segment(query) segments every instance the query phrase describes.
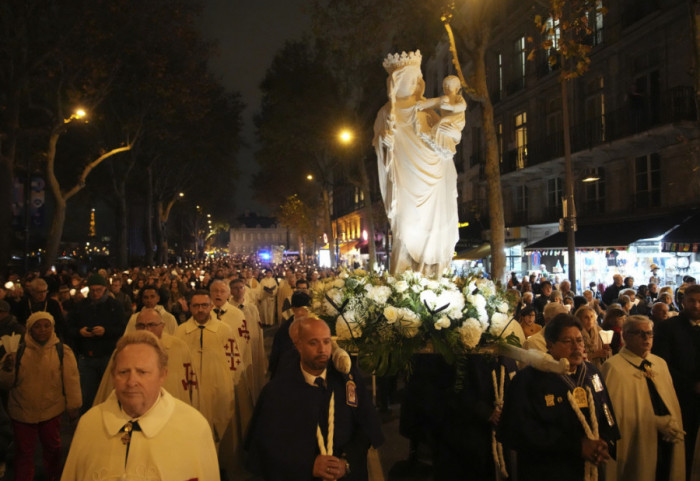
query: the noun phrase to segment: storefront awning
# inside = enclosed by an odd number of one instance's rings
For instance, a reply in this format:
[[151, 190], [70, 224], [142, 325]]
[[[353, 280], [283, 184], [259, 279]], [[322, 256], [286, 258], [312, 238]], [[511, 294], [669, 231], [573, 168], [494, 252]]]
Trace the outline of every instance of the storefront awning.
[[700, 212], [687, 217], [684, 221], [665, 235], [662, 240], [662, 252], [700, 252]]
[[341, 242], [339, 246], [339, 251], [340, 255], [342, 255], [346, 254], [356, 247], [358, 243], [357, 241], [344, 241], [346, 242]]
[[[614, 248], [625, 249], [632, 243], [642, 239], [659, 238], [682, 222], [684, 216], [671, 215], [652, 219], [580, 225], [576, 231], [575, 244], [577, 249], [595, 249]], [[533, 251], [545, 249], [567, 249], [567, 237], [566, 232], [558, 232], [550, 236], [527, 246], [525, 251]]]

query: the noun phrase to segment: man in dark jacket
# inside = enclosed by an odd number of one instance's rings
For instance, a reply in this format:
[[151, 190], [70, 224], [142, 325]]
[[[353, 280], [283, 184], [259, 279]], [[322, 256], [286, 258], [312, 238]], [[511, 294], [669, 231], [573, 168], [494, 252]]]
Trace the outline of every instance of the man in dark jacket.
[[619, 296], [620, 292], [623, 288], [623, 277], [619, 274], [614, 274], [613, 277], [613, 284], [607, 287], [603, 293], [602, 298], [603, 304], [607, 307], [614, 303]]
[[679, 315], [655, 325], [655, 336], [652, 352], [663, 358], [668, 365], [681, 409], [683, 428], [686, 432], [685, 440], [686, 450], [686, 471], [690, 477], [697, 434], [700, 423], [700, 284], [686, 287], [683, 298], [683, 309]]
[[93, 274], [88, 280], [89, 293], [87, 298], [81, 301], [71, 314], [68, 330], [70, 344], [77, 356], [83, 398], [82, 411], [86, 411], [90, 408], [112, 353], [125, 328], [124, 315], [122, 306], [119, 302], [109, 295], [107, 280], [98, 274]]
[[48, 296], [49, 290], [47, 282], [43, 279], [37, 277], [28, 283], [28, 294], [15, 305], [14, 312], [18, 322], [25, 326], [28, 317], [35, 312], [49, 312], [54, 317], [55, 323], [55, 332], [60, 339], [64, 339], [65, 335], [65, 324], [62, 310], [59, 302]]
[[[320, 319], [307, 317], [299, 322], [299, 338], [296, 345], [299, 352], [298, 362], [280, 366], [274, 379], [267, 384], [260, 395], [250, 429], [247, 445], [250, 453], [249, 468], [267, 481], [309, 481], [317, 479], [367, 480], [367, 453], [370, 445], [379, 446], [383, 441], [379, 418], [361, 381], [353, 372], [346, 376], [337, 371], [329, 361], [331, 354], [331, 339], [329, 327]], [[333, 426], [332, 450], [328, 450], [329, 444], [329, 425]], [[329, 409], [332, 401], [334, 409]]]

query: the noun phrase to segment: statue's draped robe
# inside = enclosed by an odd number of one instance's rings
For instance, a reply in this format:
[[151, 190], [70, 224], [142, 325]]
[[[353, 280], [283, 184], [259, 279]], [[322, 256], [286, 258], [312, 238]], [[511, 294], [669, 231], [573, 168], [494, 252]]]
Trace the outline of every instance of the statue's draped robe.
[[386, 135], [386, 122], [391, 110], [391, 104], [387, 103], [378, 113], [374, 128], [375, 136], [373, 142], [377, 153], [380, 188], [393, 235], [391, 266], [392, 273], [411, 269], [431, 276], [438, 275], [448, 266], [453, 256], [455, 244], [459, 239], [457, 205], [457, 174], [453, 160], [440, 155], [428, 146], [420, 137], [420, 133], [429, 134], [437, 119], [433, 111], [417, 111], [414, 102], [404, 100], [396, 103], [395, 112], [396, 126], [393, 151], [384, 146], [383, 141]]

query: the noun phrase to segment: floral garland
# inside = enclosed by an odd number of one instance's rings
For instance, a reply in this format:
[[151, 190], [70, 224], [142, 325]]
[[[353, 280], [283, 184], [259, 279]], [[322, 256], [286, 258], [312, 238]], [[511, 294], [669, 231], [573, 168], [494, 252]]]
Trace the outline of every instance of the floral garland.
[[329, 324], [341, 346], [358, 354], [360, 365], [363, 369], [381, 376], [396, 373], [404, 369], [410, 369], [410, 357], [417, 352], [435, 352], [441, 354], [450, 365], [467, 352], [495, 342], [506, 342], [520, 346], [517, 337], [512, 332], [511, 321], [512, 301], [493, 282], [475, 275], [467, 277], [444, 277], [432, 279], [410, 270], [394, 276], [368, 274], [357, 269], [354, 273], [343, 272], [336, 278], [326, 280], [314, 289], [312, 310]]

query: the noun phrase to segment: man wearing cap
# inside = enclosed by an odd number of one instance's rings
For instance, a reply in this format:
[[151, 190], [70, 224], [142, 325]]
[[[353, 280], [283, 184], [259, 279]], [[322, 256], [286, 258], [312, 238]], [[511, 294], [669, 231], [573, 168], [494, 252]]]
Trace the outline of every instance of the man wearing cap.
[[654, 284], [658, 285], [661, 281], [661, 280], [658, 274], [659, 268], [658, 264], [652, 263], [650, 267], [652, 274], [649, 279], [649, 284]]
[[27, 319], [32, 313], [41, 311], [51, 313], [55, 321], [55, 331], [59, 338], [63, 339], [65, 335], [65, 323], [61, 307], [58, 301], [47, 296], [49, 291], [47, 282], [41, 278], [34, 278], [28, 285], [28, 294], [15, 305], [14, 309], [14, 313], [17, 319], [21, 324], [25, 324]]
[[27, 320], [27, 332], [24, 337], [24, 342], [19, 351], [5, 356], [0, 373], [0, 386], [9, 390], [8, 413], [12, 421], [16, 449], [15, 456], [15, 480], [30, 480], [34, 478], [34, 453], [37, 435], [42, 445], [44, 466], [48, 480], [57, 481], [61, 472], [61, 447], [60, 424], [61, 416], [65, 410], [73, 421], [77, 419], [82, 400], [78, 370], [75, 357], [70, 347], [60, 342], [54, 331], [54, 318], [49, 312], [32, 313]]
[[88, 297], [82, 300], [71, 314], [68, 327], [68, 340], [77, 353], [83, 399], [83, 412], [90, 408], [101, 380], [117, 341], [124, 331], [124, 316], [121, 304], [109, 295], [107, 281], [98, 274], [94, 274], [89, 277], [87, 284], [89, 288]]
[[308, 316], [309, 312], [308, 308], [311, 303], [311, 298], [308, 293], [301, 291], [297, 291], [292, 296], [291, 302], [292, 316], [281, 324], [274, 337], [271, 349], [269, 361], [269, 370], [271, 378], [274, 376], [279, 364], [280, 360], [285, 352], [294, 349], [294, 342], [290, 334], [290, 327], [296, 319], [302, 319]]

